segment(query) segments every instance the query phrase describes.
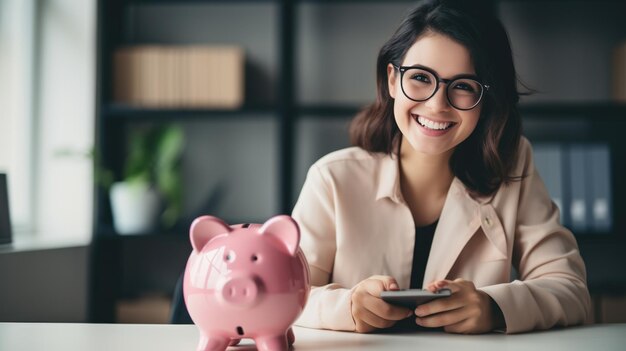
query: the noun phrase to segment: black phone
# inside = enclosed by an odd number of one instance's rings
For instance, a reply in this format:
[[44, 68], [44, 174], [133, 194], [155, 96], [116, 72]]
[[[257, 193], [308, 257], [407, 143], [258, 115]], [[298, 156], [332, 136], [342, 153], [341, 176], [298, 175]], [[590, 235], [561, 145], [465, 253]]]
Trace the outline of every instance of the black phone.
[[385, 301], [391, 304], [408, 308], [413, 309], [420, 305], [438, 298], [447, 297], [451, 296], [451, 290], [443, 288], [435, 292], [434, 293], [425, 289], [410, 289], [391, 291], [383, 291], [381, 294], [381, 298]]

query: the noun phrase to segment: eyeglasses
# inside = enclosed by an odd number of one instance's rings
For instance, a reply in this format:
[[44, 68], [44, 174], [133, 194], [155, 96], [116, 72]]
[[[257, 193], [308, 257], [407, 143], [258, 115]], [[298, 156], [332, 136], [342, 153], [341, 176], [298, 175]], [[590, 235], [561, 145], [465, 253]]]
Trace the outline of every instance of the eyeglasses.
[[468, 75], [457, 76], [453, 79], [447, 79], [439, 78], [436, 73], [426, 67], [414, 66], [398, 66], [391, 64], [401, 73], [401, 87], [404, 94], [408, 99], [419, 102], [426, 101], [435, 95], [439, 88], [439, 83], [446, 83], [446, 96], [448, 101], [451, 106], [459, 110], [471, 110], [479, 104], [485, 92], [489, 89], [489, 85], [486, 85], [476, 80], [474, 76]]

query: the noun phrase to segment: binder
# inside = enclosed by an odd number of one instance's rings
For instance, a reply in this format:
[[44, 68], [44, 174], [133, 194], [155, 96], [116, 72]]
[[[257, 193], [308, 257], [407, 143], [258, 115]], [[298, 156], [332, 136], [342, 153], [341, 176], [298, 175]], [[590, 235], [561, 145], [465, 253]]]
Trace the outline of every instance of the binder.
[[563, 175], [564, 175], [562, 162], [563, 156], [563, 148], [561, 144], [557, 143], [537, 143], [533, 145], [535, 167], [543, 181], [552, 199], [558, 208], [561, 215], [561, 223], [566, 226], [569, 225], [567, 213], [563, 207], [564, 202]]
[[587, 147], [587, 161], [589, 165], [588, 169], [590, 174], [590, 201], [589, 206], [591, 213], [591, 227], [595, 233], [609, 232], [612, 228], [612, 217], [611, 174], [610, 149], [608, 144], [592, 144]]
[[586, 160], [587, 156], [587, 147], [582, 144], [572, 144], [569, 149], [568, 157], [569, 165], [570, 201], [568, 206], [569, 212], [570, 226], [573, 231], [584, 232], [588, 230], [591, 224], [590, 197], [590, 184], [587, 173], [588, 167]]

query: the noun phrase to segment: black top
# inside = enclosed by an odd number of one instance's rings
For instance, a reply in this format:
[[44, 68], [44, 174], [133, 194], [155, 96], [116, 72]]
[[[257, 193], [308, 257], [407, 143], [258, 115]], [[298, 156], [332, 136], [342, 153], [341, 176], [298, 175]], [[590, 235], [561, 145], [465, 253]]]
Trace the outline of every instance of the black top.
[[[416, 227], [412, 270], [411, 274], [410, 289], [421, 289], [422, 287], [426, 266], [428, 259], [438, 221], [438, 220], [432, 224], [422, 227]], [[392, 327], [380, 332], [406, 332], [418, 330], [427, 331], [434, 331], [441, 330], [441, 328], [425, 328], [420, 326], [415, 323], [415, 316], [411, 316], [403, 320], [399, 321]]]
[[431, 247], [434, 235], [438, 222], [438, 220], [431, 224], [423, 227], [416, 227], [412, 270], [410, 284], [410, 289], [421, 289], [424, 277], [426, 265], [428, 260]]

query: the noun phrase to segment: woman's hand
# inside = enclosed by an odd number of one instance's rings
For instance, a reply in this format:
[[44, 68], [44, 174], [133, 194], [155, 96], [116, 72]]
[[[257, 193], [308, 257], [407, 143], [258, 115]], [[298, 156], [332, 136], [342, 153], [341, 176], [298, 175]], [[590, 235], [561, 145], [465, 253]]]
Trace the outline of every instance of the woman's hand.
[[360, 333], [366, 333], [378, 329], [387, 328], [392, 326], [398, 321], [413, 315], [413, 311], [406, 308], [394, 306], [387, 303], [380, 298], [381, 291], [398, 290], [398, 285], [394, 278], [387, 276], [373, 276], [362, 281], [355, 286], [352, 292], [351, 299], [351, 313], [356, 325], [356, 331]]
[[496, 303], [492, 301], [491, 297], [483, 291], [477, 290], [472, 282], [461, 279], [457, 279], [453, 281], [445, 280], [436, 281], [428, 285], [426, 289], [433, 292], [443, 288], [451, 289], [452, 296], [435, 300], [417, 307], [415, 311], [417, 324], [426, 327], [443, 327], [446, 332], [454, 333], [473, 334], [489, 332], [497, 328], [505, 327], [504, 319], [500, 310]]

